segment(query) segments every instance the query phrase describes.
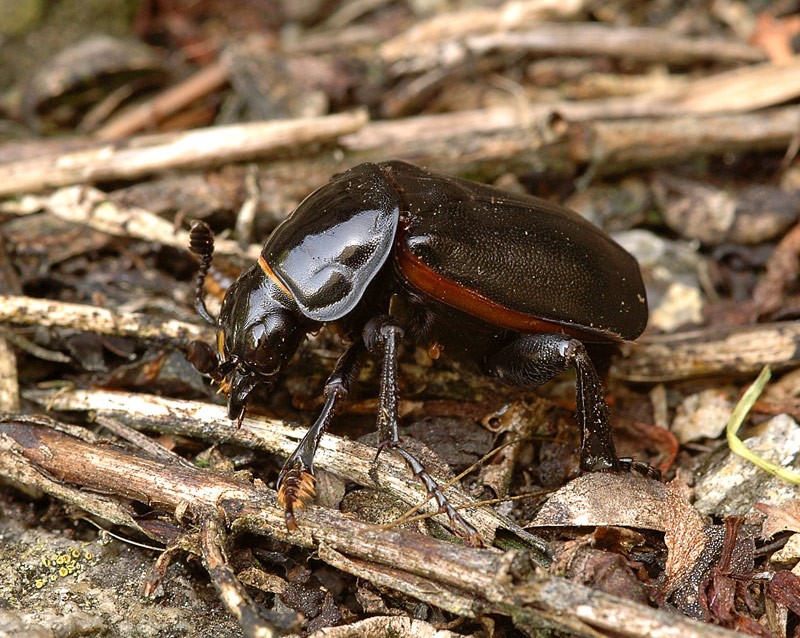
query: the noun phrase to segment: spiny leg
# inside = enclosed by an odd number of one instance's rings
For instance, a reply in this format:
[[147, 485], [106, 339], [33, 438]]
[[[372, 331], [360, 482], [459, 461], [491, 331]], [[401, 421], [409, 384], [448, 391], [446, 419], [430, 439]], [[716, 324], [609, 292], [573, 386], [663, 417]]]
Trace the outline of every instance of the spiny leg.
[[581, 468], [585, 471], [607, 470], [620, 471], [621, 467], [615, 449], [610, 421], [609, 409], [603, 397], [603, 387], [585, 348], [581, 342], [573, 339], [568, 344], [565, 353], [566, 358], [576, 368], [576, 391], [577, 417], [581, 433]]
[[415, 478], [421, 481], [430, 495], [436, 500], [440, 513], [446, 513], [453, 525], [464, 530], [467, 540], [472, 546], [481, 546], [480, 536], [473, 526], [467, 522], [450, 503], [437, 483], [417, 458], [402, 446], [399, 434], [398, 421], [397, 348], [397, 340], [403, 336], [403, 329], [389, 316], [383, 316], [369, 321], [364, 330], [364, 340], [372, 354], [383, 354], [377, 426], [380, 443], [378, 453], [384, 448], [388, 448], [406, 462]]
[[294, 511], [301, 508], [315, 496], [315, 484], [313, 460], [322, 436], [327, 429], [335, 414], [336, 403], [347, 396], [360, 368], [365, 350], [364, 342], [360, 339], [351, 344], [339, 359], [324, 388], [325, 404], [320, 414], [284, 465], [280, 473], [277, 484], [278, 504], [284, 509], [286, 525], [289, 530], [298, 529]]
[[534, 334], [521, 337], [492, 356], [487, 363], [489, 372], [498, 377], [520, 385], [534, 386], [543, 384], [570, 367], [574, 367], [576, 371], [576, 389], [577, 419], [581, 433], [580, 467], [585, 471], [609, 470], [620, 471], [621, 467], [614, 448], [608, 408], [603, 398], [602, 386], [594, 367], [583, 344], [578, 340], [562, 334]]

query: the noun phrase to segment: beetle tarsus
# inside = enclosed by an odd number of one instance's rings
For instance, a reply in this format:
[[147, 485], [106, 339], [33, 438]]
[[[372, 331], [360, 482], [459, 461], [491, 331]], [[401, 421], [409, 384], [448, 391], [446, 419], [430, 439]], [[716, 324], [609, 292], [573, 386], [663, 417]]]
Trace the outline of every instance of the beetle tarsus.
[[335, 408], [339, 400], [344, 399], [349, 392], [350, 387], [360, 368], [365, 348], [363, 342], [359, 339], [352, 344], [339, 359], [325, 386], [326, 403], [313, 425], [308, 430], [292, 454], [285, 463], [278, 480], [278, 503], [284, 510], [288, 529], [296, 529], [297, 525], [294, 515], [294, 509], [302, 507], [315, 496], [315, 480], [313, 470], [313, 460], [322, 437], [335, 414]]
[[661, 480], [662, 476], [662, 472], [657, 468], [645, 462], [634, 459], [630, 457], [620, 457], [618, 460], [622, 471], [635, 472], [647, 478], [655, 480]]
[[368, 348], [375, 353], [382, 352], [383, 356], [378, 416], [378, 425], [379, 443], [376, 459], [383, 449], [389, 449], [406, 462], [412, 473], [425, 487], [429, 495], [435, 498], [440, 513], [447, 514], [455, 530], [462, 529], [467, 542], [475, 547], [482, 544], [478, 532], [450, 503], [438, 484], [416, 457], [403, 447], [399, 434], [398, 419], [397, 360], [397, 342], [404, 334], [403, 330], [391, 316], [386, 315], [371, 320], [364, 329], [364, 340]]
[[284, 467], [278, 480], [277, 493], [278, 505], [283, 509], [287, 528], [290, 532], [299, 528], [295, 516], [295, 510], [301, 509], [316, 496], [315, 485], [316, 480], [313, 474], [313, 470], [299, 462]]
[[466, 539], [468, 544], [474, 547], [481, 547], [483, 544], [479, 533], [451, 504], [437, 482], [427, 471], [422, 463], [412, 454], [398, 443], [388, 441], [381, 446], [389, 449], [406, 462], [414, 477], [424, 485], [429, 495], [437, 501], [438, 513], [447, 515], [455, 530], [461, 529], [464, 533], [460, 534]]
[[295, 517], [292, 504], [288, 504], [285, 508], [284, 515], [286, 527], [289, 532], [298, 531], [299, 527], [297, 521]]

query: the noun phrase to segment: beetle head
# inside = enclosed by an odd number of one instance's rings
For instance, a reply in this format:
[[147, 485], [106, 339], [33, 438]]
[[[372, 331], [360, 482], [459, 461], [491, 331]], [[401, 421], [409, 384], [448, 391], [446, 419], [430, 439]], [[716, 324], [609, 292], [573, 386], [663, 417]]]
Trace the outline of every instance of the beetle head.
[[258, 265], [254, 265], [241, 275], [226, 293], [216, 325], [216, 353], [205, 343], [193, 342], [188, 358], [198, 370], [208, 374], [228, 392], [228, 418], [241, 420], [244, 416], [246, 400], [257, 385], [269, 386], [295, 352], [307, 331], [302, 325], [302, 317], [292, 299], [273, 280], [266, 276]]

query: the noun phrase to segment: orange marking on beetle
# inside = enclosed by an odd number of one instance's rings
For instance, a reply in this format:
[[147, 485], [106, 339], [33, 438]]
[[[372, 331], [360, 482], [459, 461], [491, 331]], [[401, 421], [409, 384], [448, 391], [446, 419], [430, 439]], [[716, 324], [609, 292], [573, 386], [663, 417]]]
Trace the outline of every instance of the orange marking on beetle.
[[276, 275], [264, 258], [262, 253], [258, 259], [258, 264], [267, 277], [273, 281], [288, 297], [293, 298], [293, 296], [291, 292]]
[[225, 335], [223, 330], [218, 330], [216, 334], [216, 343], [219, 360], [222, 361], [225, 359], [225, 348], [224, 350]]
[[526, 333], [561, 333], [576, 337], [590, 340], [601, 336], [606, 340], [622, 340], [619, 336], [606, 332], [594, 332], [590, 329], [583, 329], [537, 318], [522, 312], [510, 309], [463, 285], [435, 271], [420, 258], [412, 253], [401, 241], [396, 251], [396, 258], [401, 272], [408, 282], [426, 294], [441, 302], [465, 312], [495, 326]]

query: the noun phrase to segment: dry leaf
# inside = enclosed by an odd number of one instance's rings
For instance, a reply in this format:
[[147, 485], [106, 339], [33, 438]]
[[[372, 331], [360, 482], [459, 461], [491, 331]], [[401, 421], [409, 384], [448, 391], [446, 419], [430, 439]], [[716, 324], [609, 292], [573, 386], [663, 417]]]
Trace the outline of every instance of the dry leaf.
[[665, 536], [665, 543], [669, 552], [666, 564], [666, 574], [667, 578], [665, 589], [668, 595], [672, 593], [686, 581], [686, 576], [690, 574], [704, 550], [708, 540], [705, 531], [708, 526], [704, 519], [689, 501], [689, 487], [677, 479], [667, 484], [664, 514], [666, 523]]
[[665, 530], [665, 486], [660, 482], [631, 474], [590, 473], [579, 477], [555, 492], [550, 496], [529, 526], [622, 526], [661, 531]]
[[766, 515], [762, 528], [762, 537], [765, 539], [769, 538], [779, 532], [786, 531], [800, 532], [800, 498], [786, 503], [783, 507], [778, 507], [765, 503], [755, 503], [754, 508]]

